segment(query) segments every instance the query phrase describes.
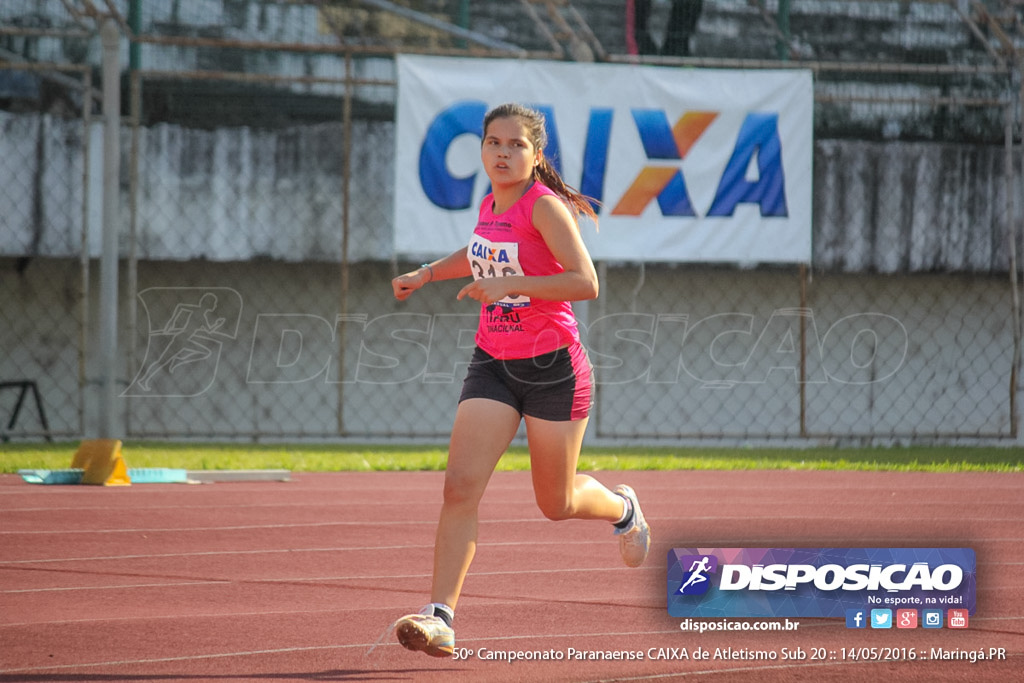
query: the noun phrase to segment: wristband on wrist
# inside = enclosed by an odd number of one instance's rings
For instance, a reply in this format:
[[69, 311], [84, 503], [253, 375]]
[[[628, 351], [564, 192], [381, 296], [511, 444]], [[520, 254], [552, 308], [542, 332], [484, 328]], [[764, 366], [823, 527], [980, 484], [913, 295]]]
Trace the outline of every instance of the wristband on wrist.
[[424, 263], [419, 267], [425, 268], [429, 271], [430, 278], [427, 282], [432, 282], [434, 278], [434, 272], [432, 266], [428, 263]]

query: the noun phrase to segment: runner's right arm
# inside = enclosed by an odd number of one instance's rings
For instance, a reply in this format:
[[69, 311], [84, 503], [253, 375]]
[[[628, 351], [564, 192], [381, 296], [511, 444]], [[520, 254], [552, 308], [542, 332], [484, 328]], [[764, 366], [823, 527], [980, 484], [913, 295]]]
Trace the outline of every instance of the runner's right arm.
[[429, 282], [468, 277], [472, 274], [469, 262], [466, 256], [466, 249], [463, 247], [442, 258], [421, 266], [417, 269], [398, 276], [392, 280], [393, 291], [397, 300], [405, 300], [415, 291]]

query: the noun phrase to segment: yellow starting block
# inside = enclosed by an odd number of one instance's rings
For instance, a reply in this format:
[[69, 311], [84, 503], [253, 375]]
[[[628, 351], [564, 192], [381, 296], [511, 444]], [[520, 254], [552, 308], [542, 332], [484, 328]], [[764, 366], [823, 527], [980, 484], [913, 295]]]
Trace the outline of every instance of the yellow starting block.
[[131, 481], [126, 464], [121, 452], [122, 442], [116, 439], [83, 440], [73, 458], [71, 467], [83, 470], [83, 475], [80, 483], [85, 484], [109, 486], [131, 486]]

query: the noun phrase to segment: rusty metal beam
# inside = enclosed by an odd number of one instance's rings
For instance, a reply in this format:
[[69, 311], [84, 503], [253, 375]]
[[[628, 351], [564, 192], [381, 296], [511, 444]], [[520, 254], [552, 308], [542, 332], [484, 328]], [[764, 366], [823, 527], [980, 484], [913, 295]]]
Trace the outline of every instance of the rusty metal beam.
[[403, 7], [387, 0], [356, 0], [362, 4], [381, 9], [469, 41], [475, 42], [488, 48], [510, 52], [522, 57], [527, 55], [527, 51], [522, 47], [493, 38], [438, 19], [430, 15]]

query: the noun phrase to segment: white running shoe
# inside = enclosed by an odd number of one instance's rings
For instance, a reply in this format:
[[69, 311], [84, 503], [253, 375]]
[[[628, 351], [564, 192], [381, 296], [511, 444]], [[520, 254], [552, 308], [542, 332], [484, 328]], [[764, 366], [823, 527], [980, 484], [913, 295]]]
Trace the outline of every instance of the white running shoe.
[[630, 500], [633, 510], [633, 519], [630, 525], [623, 529], [616, 529], [614, 533], [619, 536], [620, 553], [626, 565], [632, 567], [638, 567], [642, 565], [648, 555], [651, 539], [650, 528], [646, 521], [640, 508], [636, 494], [630, 486], [620, 485], [614, 488], [614, 492]]
[[434, 615], [432, 605], [427, 605], [418, 613], [405, 616], [396, 621], [394, 626], [396, 636], [401, 645], [412, 651], [421, 651], [431, 656], [438, 657], [447, 657], [452, 656], [454, 649], [454, 630], [440, 618]]

